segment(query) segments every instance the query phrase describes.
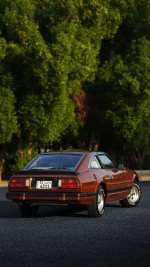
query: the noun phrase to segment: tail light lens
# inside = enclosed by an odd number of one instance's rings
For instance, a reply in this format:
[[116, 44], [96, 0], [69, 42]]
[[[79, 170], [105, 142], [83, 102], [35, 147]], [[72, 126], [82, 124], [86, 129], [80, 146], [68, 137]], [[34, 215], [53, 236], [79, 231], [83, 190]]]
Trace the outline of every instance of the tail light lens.
[[62, 179], [61, 182], [61, 188], [64, 189], [75, 189], [79, 188], [79, 183], [78, 179], [74, 178], [70, 178], [66, 179]]
[[[74, 178], [65, 178], [60, 180], [59, 181], [59, 188], [66, 189], [78, 189], [80, 184], [79, 183], [78, 179]], [[24, 178], [14, 177], [10, 180], [9, 184], [9, 188], [10, 190], [13, 189], [23, 189], [27, 187], [28, 187], [26, 182], [28, 181]]]
[[11, 189], [18, 188], [25, 188], [26, 186], [26, 179], [22, 178], [15, 178], [15, 177], [11, 179], [9, 184], [9, 188]]

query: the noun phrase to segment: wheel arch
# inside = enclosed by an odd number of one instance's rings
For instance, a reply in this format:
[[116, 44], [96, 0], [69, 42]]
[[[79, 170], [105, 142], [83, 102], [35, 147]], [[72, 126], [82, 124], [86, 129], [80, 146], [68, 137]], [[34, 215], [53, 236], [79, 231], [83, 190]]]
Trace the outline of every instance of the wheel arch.
[[134, 176], [133, 182], [136, 181], [134, 182], [139, 182], [140, 180], [140, 178], [136, 175], [137, 176]]

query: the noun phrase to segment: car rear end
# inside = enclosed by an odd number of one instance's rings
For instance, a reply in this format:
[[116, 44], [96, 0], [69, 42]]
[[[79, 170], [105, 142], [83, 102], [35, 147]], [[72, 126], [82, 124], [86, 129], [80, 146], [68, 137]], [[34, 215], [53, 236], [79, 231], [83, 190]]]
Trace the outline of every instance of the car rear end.
[[79, 195], [81, 192], [81, 184], [80, 179], [78, 175], [75, 171], [64, 171], [66, 170], [58, 171], [54, 171], [49, 171], [35, 171], [33, 172], [23, 171], [13, 176], [9, 182], [8, 187], [8, 191], [9, 191], [6, 195], [7, 199], [17, 202], [39, 203], [40, 204], [44, 203], [48, 204], [53, 203], [69, 202], [73, 203], [79, 201]]

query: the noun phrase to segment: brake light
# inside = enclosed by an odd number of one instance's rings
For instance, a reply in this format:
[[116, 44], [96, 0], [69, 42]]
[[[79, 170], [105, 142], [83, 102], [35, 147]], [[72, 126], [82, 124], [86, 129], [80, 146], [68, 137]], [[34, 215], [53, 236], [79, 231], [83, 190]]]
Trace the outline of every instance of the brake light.
[[78, 179], [74, 178], [67, 178], [69, 179], [65, 178], [67, 179], [62, 179], [61, 182], [61, 188], [64, 189], [75, 189], [79, 188], [79, 183]]
[[12, 178], [10, 181], [9, 186], [10, 190], [12, 188], [25, 188], [26, 186], [26, 179], [22, 178]]

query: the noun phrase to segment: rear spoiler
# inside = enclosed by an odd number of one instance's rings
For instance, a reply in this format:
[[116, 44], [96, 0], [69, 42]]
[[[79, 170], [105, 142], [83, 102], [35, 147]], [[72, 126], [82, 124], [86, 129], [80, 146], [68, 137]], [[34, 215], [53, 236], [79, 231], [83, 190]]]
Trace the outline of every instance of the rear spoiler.
[[76, 177], [79, 173], [75, 171], [67, 169], [58, 169], [60, 170], [52, 169], [49, 170], [45, 169], [34, 169], [30, 170], [23, 170], [16, 173], [15, 175], [22, 175], [20, 174], [27, 175], [31, 175], [32, 177], [32, 174], [40, 174], [42, 172], [44, 174], [59, 175], [63, 174], [61, 175], [76, 175]]

